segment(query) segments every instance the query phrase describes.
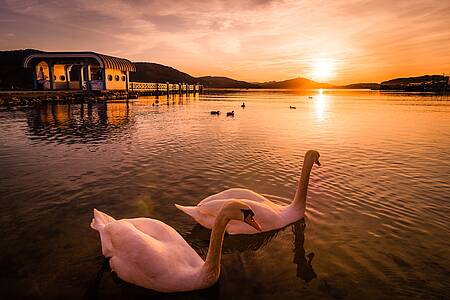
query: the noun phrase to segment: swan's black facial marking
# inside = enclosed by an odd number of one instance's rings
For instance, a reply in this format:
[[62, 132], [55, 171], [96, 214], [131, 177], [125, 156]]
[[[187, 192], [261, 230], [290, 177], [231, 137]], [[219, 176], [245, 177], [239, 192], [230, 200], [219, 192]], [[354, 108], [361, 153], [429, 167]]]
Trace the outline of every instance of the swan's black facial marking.
[[254, 228], [258, 231], [260, 231], [262, 230], [259, 224], [254, 220], [253, 216], [255, 215], [253, 211], [250, 209], [241, 209], [241, 210], [243, 213], [244, 219], [243, 221]]
[[320, 156], [319, 152], [318, 154], [317, 152], [317, 157], [315, 163], [316, 165], [321, 166], [321, 164], [319, 160]]
[[253, 217], [254, 216], [254, 212], [250, 209], [241, 209], [242, 213], [243, 211], [244, 216], [244, 220], [246, 220], [248, 216], [249, 216]]

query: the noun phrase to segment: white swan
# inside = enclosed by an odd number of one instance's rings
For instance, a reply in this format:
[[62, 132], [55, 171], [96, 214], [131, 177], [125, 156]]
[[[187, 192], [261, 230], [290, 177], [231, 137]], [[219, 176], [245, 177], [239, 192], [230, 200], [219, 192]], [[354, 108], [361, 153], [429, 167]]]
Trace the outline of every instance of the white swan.
[[231, 219], [245, 222], [257, 230], [260, 226], [253, 220], [253, 212], [248, 205], [239, 201], [232, 201], [222, 208], [217, 217], [212, 231], [208, 253], [205, 262], [173, 228], [158, 220], [147, 218], [140, 218], [116, 220], [110, 216], [95, 209], [91, 227], [100, 233], [102, 252], [105, 257], [110, 257], [110, 267], [122, 280], [147, 288], [162, 292], [181, 292], [207, 288], [213, 285], [219, 278], [223, 238], [226, 226]]
[[[255, 220], [260, 225], [263, 232], [282, 228], [301, 219], [305, 215], [307, 190], [311, 170], [314, 164], [320, 165], [319, 159], [320, 155], [316, 150], [308, 150], [305, 155], [300, 181], [292, 203], [286, 206], [276, 204], [259, 194], [248, 189], [232, 188], [210, 196], [198, 203], [197, 206], [183, 206], [175, 204], [176, 207], [190, 216], [204, 227], [211, 229], [222, 206], [231, 201], [238, 199], [251, 207], [255, 214]], [[226, 230], [230, 234], [252, 234], [258, 232], [253, 228], [244, 223], [240, 222], [231, 221]]]

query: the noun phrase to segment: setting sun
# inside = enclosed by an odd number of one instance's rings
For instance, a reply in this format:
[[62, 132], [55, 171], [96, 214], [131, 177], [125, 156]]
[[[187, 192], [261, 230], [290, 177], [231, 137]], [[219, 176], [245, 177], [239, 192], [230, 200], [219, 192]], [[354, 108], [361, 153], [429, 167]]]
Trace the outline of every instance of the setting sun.
[[332, 60], [326, 59], [319, 59], [315, 61], [314, 61], [312, 65], [312, 78], [315, 80], [322, 80], [320, 81], [328, 80], [334, 77], [335, 69], [334, 63]]

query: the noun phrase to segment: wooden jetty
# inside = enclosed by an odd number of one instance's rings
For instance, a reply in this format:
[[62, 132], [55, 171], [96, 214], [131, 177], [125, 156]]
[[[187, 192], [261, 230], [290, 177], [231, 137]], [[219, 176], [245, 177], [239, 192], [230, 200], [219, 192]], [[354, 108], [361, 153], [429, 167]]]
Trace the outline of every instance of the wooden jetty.
[[202, 85], [196, 84], [191, 84], [181, 83], [177, 84], [167, 83], [157, 83], [135, 82], [130, 82], [128, 89], [128, 91], [132, 94], [152, 95], [171, 94], [177, 93], [182, 94], [187, 93], [185, 94], [192, 93], [200, 93], [202, 90]]
[[130, 82], [128, 90], [93, 91], [81, 90], [45, 90], [41, 91], [37, 90], [25, 91], [0, 91], [0, 106], [23, 106], [34, 105], [45, 102], [79, 103], [80, 102], [101, 102], [111, 100], [123, 100], [136, 99], [140, 96], [152, 96], [176, 94], [196, 94], [202, 92], [202, 86], [200, 85], [160, 83]]

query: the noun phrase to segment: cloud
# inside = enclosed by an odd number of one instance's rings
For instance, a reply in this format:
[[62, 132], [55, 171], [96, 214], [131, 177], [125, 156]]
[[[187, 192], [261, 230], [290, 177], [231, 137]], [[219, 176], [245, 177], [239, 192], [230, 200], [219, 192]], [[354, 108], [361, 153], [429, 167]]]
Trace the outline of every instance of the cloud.
[[153, 61], [170, 65], [196, 75], [223, 75], [251, 81], [278, 80], [300, 75], [305, 76], [312, 74], [314, 62], [320, 59], [334, 61], [336, 71], [334, 82], [341, 83], [356, 81], [380, 81], [396, 75], [404, 76], [417, 74], [450, 72], [450, 1], [369, 1], [365, 0], [321, 1], [283, 1], [263, 0], [195, 1], [96, 0], [60, 1], [0, 0], [0, 33], [4, 36], [12, 32], [17, 35], [13, 41], [0, 40], [0, 47], [4, 49], [29, 47], [47, 50], [91, 50], [125, 57], [138, 61]]

